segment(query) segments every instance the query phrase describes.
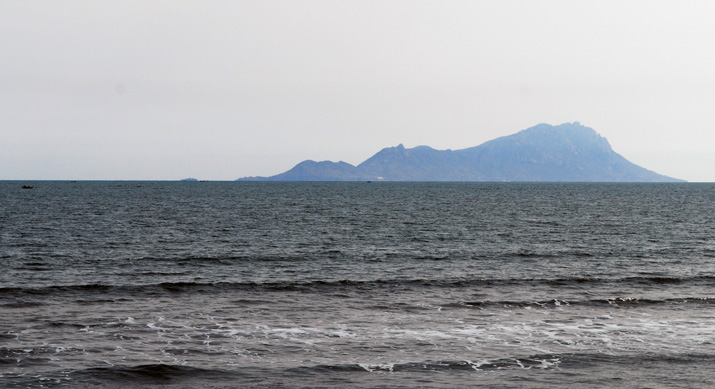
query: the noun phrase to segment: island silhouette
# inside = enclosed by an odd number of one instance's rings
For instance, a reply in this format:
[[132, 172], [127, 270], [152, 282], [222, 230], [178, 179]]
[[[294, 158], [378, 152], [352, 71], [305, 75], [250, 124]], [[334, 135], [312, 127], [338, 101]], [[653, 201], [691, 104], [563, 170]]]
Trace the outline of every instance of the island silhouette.
[[521, 182], [683, 182], [683, 180], [668, 177], [636, 165], [614, 151], [608, 141], [594, 130], [577, 122], [558, 125], [540, 124], [511, 135], [497, 138], [477, 146], [458, 150], [437, 150], [428, 146], [406, 148], [402, 145], [385, 148], [357, 166], [342, 162], [305, 160], [286, 172], [267, 177], [242, 177], [238, 181], [384, 181]]

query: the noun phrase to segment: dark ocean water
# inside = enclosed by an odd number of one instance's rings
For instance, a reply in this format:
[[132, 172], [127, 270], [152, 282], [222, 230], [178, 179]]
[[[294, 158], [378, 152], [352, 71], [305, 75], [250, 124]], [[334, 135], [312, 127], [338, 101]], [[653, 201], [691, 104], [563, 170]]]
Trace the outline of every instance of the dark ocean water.
[[175, 387], [584, 387], [715, 387], [715, 184], [499, 184], [67, 182], [36, 182], [33, 190], [22, 189], [19, 182], [0, 183], [0, 387], [170, 386]]

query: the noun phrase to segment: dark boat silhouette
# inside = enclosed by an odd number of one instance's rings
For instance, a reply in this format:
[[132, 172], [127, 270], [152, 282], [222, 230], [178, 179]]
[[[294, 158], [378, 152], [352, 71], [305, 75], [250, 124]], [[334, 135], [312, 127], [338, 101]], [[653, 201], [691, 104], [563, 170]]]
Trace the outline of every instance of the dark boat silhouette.
[[32, 185], [22, 185], [22, 189], [34, 189], [34, 186]]

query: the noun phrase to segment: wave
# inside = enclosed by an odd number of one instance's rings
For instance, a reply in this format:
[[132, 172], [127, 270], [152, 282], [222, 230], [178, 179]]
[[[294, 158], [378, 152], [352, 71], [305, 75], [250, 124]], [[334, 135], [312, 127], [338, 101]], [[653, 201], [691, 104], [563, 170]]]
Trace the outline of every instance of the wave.
[[[241, 255], [215, 256], [185, 256], [163, 257], [142, 256], [138, 257], [130, 257], [125, 259], [126, 261], [137, 262], [152, 262], [176, 264], [181, 263], [221, 265], [233, 265], [242, 262], [288, 262], [293, 263], [320, 260], [324, 260], [327, 258], [313, 258], [309, 256], [301, 255], [289, 256], [291, 255]], [[341, 252], [338, 250], [326, 250], [327, 254]]]
[[[356, 290], [375, 290], [386, 289], [393, 291], [427, 288], [462, 288], [486, 286], [530, 287], [547, 286], [553, 287], [578, 286], [617, 285], [621, 287], [631, 285], [646, 285], [693, 284], [699, 286], [715, 286], [715, 276], [675, 277], [653, 277], [598, 278], [510, 279], [399, 279], [311, 281], [280, 281], [259, 283], [255, 282], [166, 282], [151, 284], [136, 284], [114, 285], [97, 283], [87, 284], [43, 286], [37, 287], [0, 287], [0, 298], [14, 298], [51, 295], [74, 294], [86, 295], [91, 294], [100, 295], [190, 293], [216, 293], [235, 290], [303, 292], [322, 292]], [[10, 307], [28, 307], [39, 302], [21, 300], [8, 302], [1, 306]]]
[[[570, 249], [538, 251], [533, 251], [521, 249], [498, 249], [494, 251], [477, 254], [465, 252], [436, 253], [400, 251], [380, 251], [373, 253], [358, 253], [344, 247], [332, 246], [313, 248], [307, 252], [293, 253], [273, 253], [269, 254], [261, 253], [223, 255], [215, 256], [188, 255], [164, 256], [148, 256], [126, 257], [123, 261], [140, 262], [151, 262], [177, 264], [208, 264], [231, 265], [242, 263], [257, 262], [261, 263], [286, 262], [292, 264], [309, 262], [332, 261], [337, 257], [344, 256], [351, 259], [359, 258], [363, 262], [392, 262], [399, 260], [408, 262], [435, 261], [444, 261], [453, 262], [493, 260], [498, 262], [508, 260], [521, 259], [592, 258], [603, 256], [608, 256], [612, 254], [595, 251], [591, 252], [586, 249]], [[715, 253], [715, 250], [704, 249], [704, 255]], [[411, 241], [420, 242], [428, 242], [414, 237]]]
[[102, 382], [146, 384], [153, 384], [170, 383], [177, 380], [183, 380], [187, 378], [205, 378], [219, 379], [236, 378], [240, 375], [236, 372], [218, 369], [206, 369], [194, 367], [163, 364], [146, 364], [148, 365], [128, 366], [117, 366], [92, 368], [75, 371], [70, 374], [71, 379], [86, 382], [98, 381]]
[[618, 355], [598, 353], [568, 353], [564, 354], [541, 354], [500, 358], [477, 358], [469, 360], [429, 360], [412, 362], [324, 364], [283, 368], [246, 367], [235, 370], [207, 369], [193, 367], [159, 364], [130, 367], [115, 367], [87, 369], [73, 373], [73, 375], [89, 375], [96, 377], [137, 381], [167, 381], [177, 378], [202, 376], [207, 377], [236, 378], [269, 374], [279, 376], [329, 375], [337, 373], [392, 373], [449, 372], [475, 372], [494, 370], [517, 369], [531, 370], [536, 369], [557, 369], [586, 367], [596, 364], [631, 364], [640, 362], [685, 364], [692, 363], [715, 362], [715, 354], [634, 354]]
[[532, 307], [552, 308], [562, 306], [577, 306], [581, 305], [594, 306], [602, 305], [625, 306], [671, 305], [680, 304], [715, 304], [715, 297], [689, 297], [660, 299], [662, 300], [630, 297], [614, 297], [616, 298], [597, 299], [576, 301], [570, 300], [562, 300], [556, 299], [544, 301], [469, 301], [447, 304], [442, 308], [480, 308], [503, 307], [513, 307], [517, 308]]
[[[357, 387], [414, 386], [444, 387], [474, 385], [475, 381], [492, 383], [501, 387], [511, 371], [518, 372], [519, 376], [529, 380], [542, 378], [544, 384], [553, 384], [555, 379], [562, 383], [577, 377], [581, 383], [590, 382], [597, 386], [613, 386], [612, 376], [588, 378], [592, 381], [580, 381], [586, 377], [592, 377], [595, 371], [613, 371], [617, 374], [626, 371], [631, 375], [648, 377], [649, 371], [666, 371], [676, 375], [685, 371], [686, 381], [680, 381], [684, 388], [713, 381], [709, 368], [715, 361], [715, 354], [684, 353], [680, 354], [656, 353], [652, 354], [565, 353], [495, 358], [479, 358], [456, 360], [431, 360], [407, 362], [353, 363], [342, 363], [281, 367], [253, 365], [220, 369], [168, 364], [143, 364], [132, 366], [119, 366], [97, 367], [67, 371], [66, 369], [39, 371], [35, 374], [9, 373], [0, 375], [0, 387], [82, 387], [91, 386], [114, 387], [139, 387], [161, 385], [176, 385], [220, 388], [227, 387], [262, 387], [313, 386], [328, 387], [349, 385]], [[545, 375], [522, 375], [526, 371], [553, 372], [560, 376]]]
[[[267, 384], [281, 386], [296, 379], [338, 377], [343, 376], [400, 373], [410, 373], [414, 374], [438, 372], [451, 373], [476, 373], [480, 371], [510, 369], [552, 369], [558, 367], [560, 361], [558, 356], [537, 356], [532, 357], [483, 360], [430, 361], [376, 364], [366, 363], [328, 364], [278, 368], [273, 368], [256, 366], [236, 368], [235, 370], [211, 369], [180, 365], [158, 364], [146, 364], [134, 366], [120, 366], [98, 367], [69, 371], [48, 371], [32, 376], [8, 374], [0, 375], [0, 383], [3, 387], [98, 386], [122, 387], [185, 384], [194, 381], [199, 384], [210, 382], [212, 387], [217, 387], [252, 384], [263, 387]], [[330, 387], [344, 380], [340, 379], [333, 382]]]
[[0, 375], [0, 386], [9, 388], [48, 387], [142, 387], [161, 385], [186, 384], [192, 380], [210, 382], [212, 387], [219, 387], [215, 384], [241, 382], [245, 380], [241, 372], [216, 369], [207, 369], [195, 367], [163, 364], [143, 364], [145, 365], [97, 367], [71, 371], [46, 371], [30, 375], [10, 373]]
[[461, 371], [473, 372], [487, 370], [516, 369], [552, 369], [558, 367], [561, 357], [554, 355], [536, 355], [531, 357], [473, 360], [447, 360], [415, 362], [370, 364], [371, 363], [327, 365], [321, 365], [288, 369], [289, 372], [297, 374], [322, 374], [336, 372], [381, 373], [414, 372], [438, 372]]

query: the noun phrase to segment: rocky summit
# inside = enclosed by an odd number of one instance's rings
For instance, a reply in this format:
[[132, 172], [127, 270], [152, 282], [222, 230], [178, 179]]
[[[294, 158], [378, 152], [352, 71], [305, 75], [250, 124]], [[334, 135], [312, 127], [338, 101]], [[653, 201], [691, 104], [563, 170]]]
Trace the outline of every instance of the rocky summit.
[[513, 182], [683, 182], [677, 179], [658, 174], [632, 163], [612, 149], [608, 141], [592, 129], [575, 122], [558, 125], [540, 124], [512, 135], [501, 137], [474, 147], [458, 150], [437, 150], [427, 146], [406, 148], [402, 145], [383, 149], [357, 166], [342, 162], [317, 162], [309, 160], [300, 163], [288, 171], [269, 177], [245, 177], [239, 181], [452, 181]]

